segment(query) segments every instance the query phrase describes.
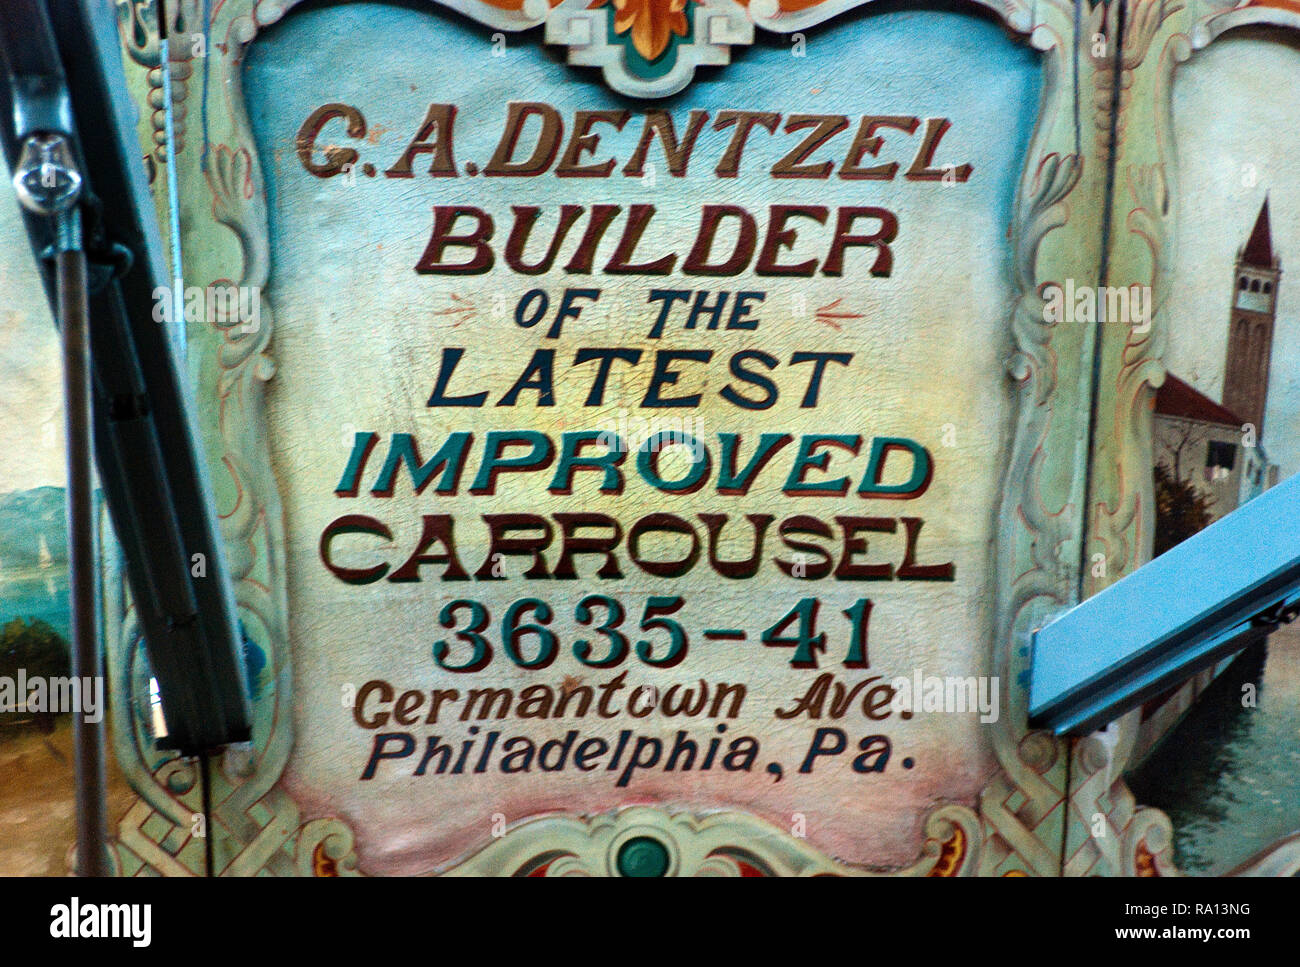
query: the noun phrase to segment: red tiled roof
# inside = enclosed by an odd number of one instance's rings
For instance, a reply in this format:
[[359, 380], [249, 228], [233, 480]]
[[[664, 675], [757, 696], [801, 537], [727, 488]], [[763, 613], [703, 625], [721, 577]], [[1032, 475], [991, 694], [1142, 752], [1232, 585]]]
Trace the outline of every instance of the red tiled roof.
[[1269, 269], [1273, 268], [1274, 262], [1271, 241], [1269, 208], [1267, 196], [1257, 216], [1256, 222], [1242, 255], [1242, 261], [1246, 264]]
[[1155, 402], [1155, 412], [1160, 415], [1195, 420], [1237, 428], [1243, 426], [1243, 420], [1221, 405], [1172, 374], [1167, 374], [1165, 381], [1157, 391]]
[[1257, 7], [1268, 7], [1300, 13], [1300, 0], [1252, 0], [1244, 6]]

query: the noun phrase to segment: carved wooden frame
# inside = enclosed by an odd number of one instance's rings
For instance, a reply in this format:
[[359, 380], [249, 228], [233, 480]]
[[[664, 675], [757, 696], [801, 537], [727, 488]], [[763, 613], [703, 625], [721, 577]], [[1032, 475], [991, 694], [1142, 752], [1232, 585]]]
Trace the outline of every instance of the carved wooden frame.
[[[1044, 322], [1044, 288], [1072, 278], [1078, 286], [1097, 283], [1107, 150], [1109, 62], [1090, 51], [1089, 39], [1115, 30], [1104, 9], [1057, 0], [973, 0], [1041, 54], [1044, 94], [1013, 202], [1008, 371], [1016, 423], [997, 520], [995, 633], [991, 666], [1009, 688], [1004, 715], [989, 729], [1000, 772], [982, 792], [976, 809], [948, 803], [928, 814], [919, 859], [901, 875], [1059, 875], [1067, 802], [1069, 744], [1026, 726], [1029, 630], [1075, 599], [1081, 582], [1083, 507], [1102, 506], [1101, 491], [1086, 495], [1086, 440], [1095, 333], [1089, 326]], [[265, 382], [273, 377], [274, 306], [263, 301], [260, 328], [247, 332], [235, 318], [193, 323], [188, 331], [189, 365], [200, 396], [220, 403], [198, 409], [239, 610], [248, 638], [264, 651], [275, 682], [255, 703], [254, 744], [213, 767], [212, 810], [206, 822], [221, 875], [355, 873], [352, 832], [338, 819], [303, 821], [294, 800], [277, 784], [292, 748], [292, 680], [284, 574], [282, 510], [265, 431]], [[189, 107], [184, 136], [157, 161], [175, 166], [180, 216], [192, 229], [185, 255], [187, 285], [265, 286], [271, 267], [263, 175], [241, 92], [242, 54], [263, 28], [281, 19], [299, 0], [223, 0], [206, 23], [201, 0], [168, 2], [174, 102]], [[548, 816], [525, 821], [453, 868], [460, 873], [511, 873], [538, 869], [537, 857], [560, 848], [564, 861], [546, 866], [549, 872], [609, 872], [609, 844], [631, 828], [655, 830], [676, 858], [674, 872], [736, 873], [738, 856], [762, 872], [864, 874], [813, 851], [807, 844], [752, 817], [726, 812], [695, 817], [640, 807], [593, 819]], [[609, 85], [633, 95], [658, 96], [688, 82], [696, 64], [726, 63], [729, 45], [752, 42], [754, 27], [790, 33], [827, 20], [870, 0], [754, 0], [746, 8], [727, 0], [694, 2], [696, 23], [682, 71], [670, 84], [646, 85], [611, 60], [603, 9], [582, 0], [436, 0], [501, 31], [517, 31], [545, 22], [545, 41], [567, 44], [571, 63], [600, 66]], [[194, 873], [202, 870], [202, 843], [191, 834], [200, 805], [196, 766], [153, 753], [132, 714], [116, 721], [113, 746], [140, 800], [118, 827], [118, 861], [122, 872]], [[148, 152], [163, 144], [157, 37], [147, 27], [154, 0], [116, 0], [137, 99], [155, 110], [141, 116], [141, 141]], [[139, 701], [138, 631], [127, 603], [108, 609], [108, 643], [116, 708]], [[1139, 869], [1141, 842], [1163, 859], [1168, 850], [1129, 818], [1120, 872]], [[201, 60], [174, 38], [201, 36], [207, 53]], [[1119, 531], [1134, 540], [1131, 519]]]

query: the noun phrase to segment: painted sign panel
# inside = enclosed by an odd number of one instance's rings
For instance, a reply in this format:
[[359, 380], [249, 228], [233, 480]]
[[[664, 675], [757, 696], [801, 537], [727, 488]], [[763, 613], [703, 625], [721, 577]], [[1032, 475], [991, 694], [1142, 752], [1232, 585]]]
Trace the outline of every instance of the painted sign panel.
[[[1035, 57], [987, 24], [939, 15], [831, 25], [796, 59], [785, 42], [755, 48], [725, 72], [653, 107], [617, 96], [590, 73], [556, 67], [536, 44], [516, 43], [495, 58], [489, 31], [443, 15], [361, 5], [295, 15], [253, 49], [243, 76], [250, 117], [267, 172], [278, 369], [266, 410], [282, 498], [299, 738], [285, 776], [298, 801], [354, 820], [367, 870], [411, 873], [440, 867], [484, 841], [492, 824], [555, 810], [598, 814], [632, 801], [744, 810], [805, 833], [820, 849], [857, 863], [902, 867], [917, 855], [926, 808], [943, 799], [971, 802], [993, 767], [979, 726], [1001, 714], [1001, 692], [986, 664], [992, 617], [986, 577], [1007, 434], [1004, 229], [1040, 89]], [[966, 714], [914, 714], [893, 687], [961, 673], [974, 683]], [[382, 62], [391, 82], [339, 67]]]

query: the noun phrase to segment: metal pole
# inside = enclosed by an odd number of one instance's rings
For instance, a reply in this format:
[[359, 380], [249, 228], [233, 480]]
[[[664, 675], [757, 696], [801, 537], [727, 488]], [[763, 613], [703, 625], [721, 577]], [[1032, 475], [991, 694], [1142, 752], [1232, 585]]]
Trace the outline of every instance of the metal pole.
[[[72, 641], [72, 675], [83, 683], [102, 674], [95, 595], [95, 553], [91, 435], [91, 380], [86, 260], [76, 238], [71, 245], [59, 245], [56, 260], [59, 321], [61, 330], [67, 464], [67, 522]], [[76, 788], [77, 876], [110, 876], [107, 854], [103, 718], [93, 724], [84, 713], [74, 709], [74, 745]], [[76, 210], [59, 215], [60, 234], [76, 231]]]
[[[66, 137], [57, 130], [38, 130], [26, 136], [12, 180], [16, 193], [24, 208], [50, 219], [55, 241], [43, 255], [55, 260], [58, 323], [61, 333], [67, 481], [66, 515], [72, 643], [72, 675], [81, 684], [101, 676], [96, 599], [93, 501], [91, 364], [87, 270], [77, 203], [83, 180]], [[111, 870], [106, 844], [103, 714], [92, 724], [83, 698], [82, 709], [72, 709], [76, 792], [77, 870], [78, 876], [108, 876]]]

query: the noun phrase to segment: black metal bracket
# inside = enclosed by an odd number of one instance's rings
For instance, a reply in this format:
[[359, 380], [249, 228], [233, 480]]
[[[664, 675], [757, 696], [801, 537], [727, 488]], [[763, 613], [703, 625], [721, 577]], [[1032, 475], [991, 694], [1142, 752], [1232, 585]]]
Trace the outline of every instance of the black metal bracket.
[[[152, 671], [157, 680], [171, 746], [190, 756], [251, 739], [251, 715], [236, 610], [188, 392], [166, 328], [153, 321], [153, 293], [169, 283], [159, 231], [134, 127], [136, 110], [126, 91], [113, 8], [102, 0], [0, 0], [0, 144], [13, 171], [32, 131], [64, 132], [84, 179], [80, 206], [87, 253], [94, 269], [88, 283], [93, 381], [93, 439], [100, 480], [119, 544]], [[26, 225], [52, 307], [57, 306], [53, 265], [42, 257], [60, 241], [51, 220], [24, 210]], [[194, 554], [206, 557], [203, 577], [190, 573]]]

